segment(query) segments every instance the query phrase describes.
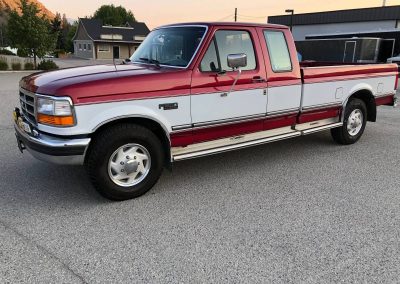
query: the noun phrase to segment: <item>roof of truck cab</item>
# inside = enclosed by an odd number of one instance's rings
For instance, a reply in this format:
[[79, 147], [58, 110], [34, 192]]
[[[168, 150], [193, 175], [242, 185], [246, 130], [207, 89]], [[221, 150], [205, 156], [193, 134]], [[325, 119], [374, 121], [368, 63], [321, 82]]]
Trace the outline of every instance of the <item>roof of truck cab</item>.
[[288, 27], [283, 25], [271, 24], [256, 23], [238, 22], [188, 22], [184, 23], [180, 23], [170, 24], [158, 27], [159, 28], [169, 27], [176, 26], [209, 26], [207, 27], [215, 26], [219, 26], [217, 27], [223, 26], [227, 26], [248, 27], [260, 27], [265, 28], [284, 29], [288, 29]]

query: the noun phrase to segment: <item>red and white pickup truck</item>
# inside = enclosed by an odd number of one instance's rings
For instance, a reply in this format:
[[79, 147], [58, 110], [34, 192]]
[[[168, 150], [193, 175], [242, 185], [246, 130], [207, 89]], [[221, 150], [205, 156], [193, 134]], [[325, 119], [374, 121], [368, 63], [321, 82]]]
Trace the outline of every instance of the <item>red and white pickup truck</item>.
[[67, 69], [28, 76], [20, 82], [20, 106], [14, 112], [16, 134], [20, 151], [26, 149], [38, 159], [61, 164], [81, 164], [86, 166], [93, 184], [102, 195], [112, 200], [125, 200], [145, 194], [157, 181], [164, 167], [173, 162], [237, 149], [331, 129], [333, 139], [341, 144], [354, 144], [362, 135], [367, 121], [375, 122], [378, 105], [395, 105], [395, 91], [397, 87], [398, 68], [396, 64], [310, 67], [302, 68], [299, 63], [293, 39], [287, 26], [235, 23], [188, 23], [164, 26], [153, 30], [131, 58], [121, 65], [106, 65]]

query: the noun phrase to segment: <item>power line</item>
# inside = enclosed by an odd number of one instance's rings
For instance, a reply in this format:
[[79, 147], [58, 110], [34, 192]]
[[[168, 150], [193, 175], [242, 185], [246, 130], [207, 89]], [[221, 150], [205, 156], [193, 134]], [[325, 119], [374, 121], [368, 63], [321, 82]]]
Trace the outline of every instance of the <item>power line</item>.
[[230, 18], [235, 15], [233, 14], [231, 14], [227, 16], [220, 19], [216, 20], [218, 23], [218, 21], [222, 21], [226, 19]]
[[239, 14], [239, 17], [245, 18], [256, 19], [264, 19], [267, 17], [265, 16], [250, 16]]

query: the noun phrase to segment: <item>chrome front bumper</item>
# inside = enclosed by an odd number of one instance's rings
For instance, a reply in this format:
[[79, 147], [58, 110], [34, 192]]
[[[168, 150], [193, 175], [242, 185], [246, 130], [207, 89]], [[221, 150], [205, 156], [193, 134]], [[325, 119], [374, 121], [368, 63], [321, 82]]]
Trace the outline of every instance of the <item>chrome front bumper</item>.
[[90, 138], [81, 138], [77, 139], [61, 138], [40, 133], [36, 131], [35, 136], [32, 135], [23, 130], [17, 122], [14, 122], [14, 127], [19, 149], [22, 153], [26, 149], [36, 158], [43, 161], [63, 165], [83, 165], [87, 149], [91, 140]]

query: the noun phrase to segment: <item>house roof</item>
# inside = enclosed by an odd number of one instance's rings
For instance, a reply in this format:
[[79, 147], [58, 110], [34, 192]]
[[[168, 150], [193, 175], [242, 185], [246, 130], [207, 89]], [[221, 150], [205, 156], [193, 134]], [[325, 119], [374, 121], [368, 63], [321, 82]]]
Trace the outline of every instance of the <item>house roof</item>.
[[[295, 14], [293, 16], [293, 25], [307, 25], [320, 24], [341, 23], [360, 22], [377, 21], [392, 20], [396, 20], [400, 19], [400, 5], [394, 6], [379, 7], [356, 9], [342, 10], [322, 12], [313, 13]], [[284, 15], [272, 16], [268, 17], [268, 22], [273, 24], [290, 25], [291, 15]]]
[[142, 22], [129, 22], [126, 26], [120, 27], [108, 26], [104, 26], [102, 20], [96, 19], [91, 19], [81, 18], [80, 21], [90, 38], [91, 38], [95, 41], [111, 41], [100, 37], [103, 35], [113, 35], [117, 34], [122, 36], [122, 39], [118, 39], [112, 40], [115, 41], [133, 42], [135, 36], [147, 36], [150, 31], [146, 24]]

